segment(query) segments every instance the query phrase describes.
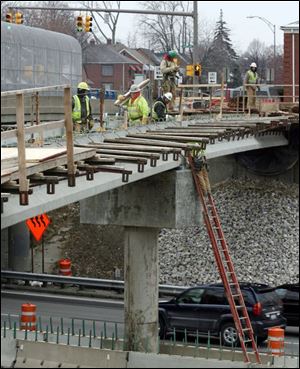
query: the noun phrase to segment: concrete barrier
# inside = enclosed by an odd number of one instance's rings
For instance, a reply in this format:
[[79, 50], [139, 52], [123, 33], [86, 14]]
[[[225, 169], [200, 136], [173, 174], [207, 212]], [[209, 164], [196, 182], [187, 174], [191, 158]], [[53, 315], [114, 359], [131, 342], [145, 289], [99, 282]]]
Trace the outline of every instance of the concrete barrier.
[[1, 338], [1, 368], [8, 368], [13, 367], [13, 365], [16, 359], [17, 353], [17, 346], [16, 341], [15, 339], [5, 338]]
[[75, 367], [80, 368], [223, 368], [271, 367], [278, 368], [299, 368], [299, 357], [276, 357], [272, 359], [269, 355], [268, 363], [265, 356], [261, 357], [264, 364], [260, 365], [254, 363], [246, 364], [237, 357], [230, 356], [230, 351], [227, 356], [223, 354], [222, 358], [218, 357], [216, 352], [212, 355], [211, 349], [207, 357], [195, 356], [195, 349], [189, 352], [189, 356], [183, 356], [177, 353], [181, 350], [172, 351], [172, 354], [163, 354], [132, 352], [127, 352], [115, 350], [70, 346], [64, 344], [60, 344], [22, 340], [17, 340], [9, 338], [1, 338], [1, 367], [32, 368], [71, 368]]
[[[45, 368], [48, 364], [48, 367], [75, 367], [98, 368], [126, 368], [127, 364], [127, 352], [104, 350], [80, 347], [75, 347], [64, 345], [59, 345], [50, 343], [34, 342], [18, 340], [18, 345], [19, 347], [17, 355], [16, 367], [33, 367], [37, 368], [41, 367]], [[56, 359], [52, 363], [46, 359]]]
[[236, 362], [225, 360], [218, 360], [199, 358], [176, 356], [177, 355], [154, 354], [150, 353], [148, 354], [136, 352], [129, 352], [129, 355], [127, 368], [246, 368], [250, 365], [240, 362]]

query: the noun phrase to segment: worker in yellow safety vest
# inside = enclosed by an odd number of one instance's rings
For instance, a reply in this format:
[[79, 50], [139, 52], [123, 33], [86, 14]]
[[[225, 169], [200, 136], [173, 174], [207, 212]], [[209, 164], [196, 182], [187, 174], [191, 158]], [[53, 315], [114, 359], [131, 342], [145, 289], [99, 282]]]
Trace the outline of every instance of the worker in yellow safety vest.
[[256, 90], [260, 88], [257, 86], [259, 79], [257, 72], [257, 66], [255, 62], [251, 63], [250, 68], [247, 72], [245, 76], [245, 81], [244, 81], [246, 85], [254, 85], [252, 86], [246, 86], [247, 98], [247, 105], [249, 115], [251, 113], [251, 109], [255, 109], [256, 107]]
[[[145, 98], [141, 94], [141, 89], [137, 85], [133, 84], [130, 89], [130, 99], [123, 105], [127, 107], [129, 124], [130, 126], [141, 125], [147, 124], [148, 120], [149, 111], [150, 111], [148, 104]], [[119, 95], [118, 98], [121, 102], [127, 98], [123, 95]]]
[[93, 118], [92, 116], [90, 100], [86, 93], [89, 91], [89, 85], [85, 82], [80, 82], [77, 87], [77, 95], [74, 95], [72, 99], [72, 112], [73, 128], [76, 132], [80, 132], [80, 133], [91, 130], [94, 124]]

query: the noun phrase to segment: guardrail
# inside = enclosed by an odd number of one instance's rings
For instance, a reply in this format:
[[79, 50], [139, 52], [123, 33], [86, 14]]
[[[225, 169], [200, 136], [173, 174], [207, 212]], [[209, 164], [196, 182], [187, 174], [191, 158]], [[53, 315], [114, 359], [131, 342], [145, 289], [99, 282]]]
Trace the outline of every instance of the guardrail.
[[[73, 277], [48, 274], [27, 273], [23, 272], [8, 271], [4, 270], [5, 271], [1, 271], [1, 279], [17, 280], [26, 281], [36, 281], [44, 283], [50, 283], [71, 284], [86, 287], [104, 289], [120, 290], [124, 291], [124, 281], [118, 280], [99, 279], [93, 278]], [[189, 287], [187, 286], [159, 285], [159, 293], [172, 296], [184, 291]]]

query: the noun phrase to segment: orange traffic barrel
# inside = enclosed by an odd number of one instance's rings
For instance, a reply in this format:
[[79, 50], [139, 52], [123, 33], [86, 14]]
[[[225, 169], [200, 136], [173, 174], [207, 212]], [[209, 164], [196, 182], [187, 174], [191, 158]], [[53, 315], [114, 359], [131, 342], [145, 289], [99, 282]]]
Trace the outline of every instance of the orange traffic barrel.
[[268, 328], [268, 347], [272, 355], [280, 356], [284, 354], [284, 329], [282, 329], [278, 327]]
[[69, 259], [61, 259], [59, 262], [60, 274], [66, 276], [68, 276], [72, 275], [71, 268], [71, 260]]
[[24, 303], [26, 304], [22, 304], [21, 309], [21, 330], [27, 330], [25, 329], [32, 331], [36, 330], [36, 305], [28, 303]]

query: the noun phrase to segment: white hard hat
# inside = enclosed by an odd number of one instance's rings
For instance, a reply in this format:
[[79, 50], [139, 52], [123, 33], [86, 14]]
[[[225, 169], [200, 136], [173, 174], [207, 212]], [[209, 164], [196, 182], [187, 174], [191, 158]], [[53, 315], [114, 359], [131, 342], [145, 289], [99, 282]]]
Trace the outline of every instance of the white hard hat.
[[257, 68], [257, 66], [255, 62], [252, 62], [250, 66], [250, 67]]
[[164, 97], [170, 101], [171, 101], [173, 96], [171, 92], [168, 92], [164, 94], [163, 97]]
[[130, 88], [130, 93], [133, 93], [141, 91], [141, 89], [137, 86], [139, 85], [133, 84]]

